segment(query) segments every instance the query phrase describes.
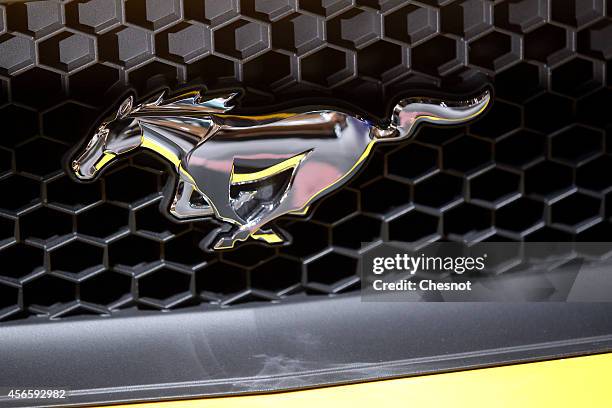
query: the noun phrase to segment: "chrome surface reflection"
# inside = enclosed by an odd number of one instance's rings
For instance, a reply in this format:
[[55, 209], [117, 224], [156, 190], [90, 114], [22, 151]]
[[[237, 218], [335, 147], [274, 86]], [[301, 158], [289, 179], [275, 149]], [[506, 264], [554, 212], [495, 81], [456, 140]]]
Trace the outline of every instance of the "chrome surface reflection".
[[215, 231], [210, 241], [213, 250], [233, 248], [236, 243], [251, 238], [277, 245], [286, 241], [284, 234], [266, 225], [284, 214], [306, 215], [311, 204], [349, 180], [362, 166], [376, 143], [405, 140], [413, 135], [419, 124], [425, 122], [441, 125], [460, 124], [477, 116], [485, 110], [490, 100], [490, 93], [486, 91], [474, 98], [458, 101], [446, 101], [430, 98], [410, 98], [401, 100], [394, 108], [388, 126], [379, 126], [361, 117], [333, 109], [310, 110], [297, 108], [290, 111], [252, 116], [233, 114], [235, 93], [208, 98], [199, 91], [191, 91], [172, 98], [163, 93], [138, 105], [129, 97], [121, 103], [116, 113], [101, 123], [83, 151], [74, 158], [70, 166], [79, 180], [90, 180], [121, 156], [136, 149], [149, 149], [170, 162], [176, 171], [177, 181], [167, 211], [178, 220], [192, 220], [204, 217], [213, 217], [226, 223], [226, 227]]

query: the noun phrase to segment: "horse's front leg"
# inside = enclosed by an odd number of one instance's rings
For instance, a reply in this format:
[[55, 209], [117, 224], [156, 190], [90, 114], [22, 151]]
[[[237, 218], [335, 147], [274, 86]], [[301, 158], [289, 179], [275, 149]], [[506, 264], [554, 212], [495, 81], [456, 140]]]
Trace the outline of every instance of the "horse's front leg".
[[[184, 220], [184, 219], [199, 218], [208, 216], [212, 216], [214, 212], [211, 206], [207, 204], [202, 196], [190, 182], [180, 179], [175, 190], [175, 194], [170, 206], [170, 213], [176, 218]], [[194, 202], [193, 200], [194, 192], [201, 202]]]

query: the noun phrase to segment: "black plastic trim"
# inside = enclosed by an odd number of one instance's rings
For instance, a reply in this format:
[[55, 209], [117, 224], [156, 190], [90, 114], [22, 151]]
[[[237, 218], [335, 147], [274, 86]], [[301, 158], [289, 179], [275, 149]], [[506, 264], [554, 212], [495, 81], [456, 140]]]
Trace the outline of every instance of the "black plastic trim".
[[[73, 320], [67, 319], [58, 322], [5, 324], [0, 333], [0, 383], [5, 388], [66, 388], [71, 395], [68, 400], [38, 400], [39, 406], [76, 405], [184, 398], [286, 390], [537, 360], [608, 351], [612, 349], [612, 303], [363, 303], [356, 295], [323, 301], [308, 301], [221, 310]], [[0, 406], [28, 406], [31, 402], [4, 399], [0, 399]]]

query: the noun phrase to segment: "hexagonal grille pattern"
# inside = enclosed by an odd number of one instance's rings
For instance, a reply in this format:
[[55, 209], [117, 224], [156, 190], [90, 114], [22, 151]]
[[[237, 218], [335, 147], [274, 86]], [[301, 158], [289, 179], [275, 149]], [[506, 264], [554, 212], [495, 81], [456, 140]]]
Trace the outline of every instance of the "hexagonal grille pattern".
[[[608, 240], [612, 213], [611, 102], [612, 21], [609, 1], [483, 0], [434, 1], [360, 0], [126, 0], [48, 1], [0, 4], [0, 321], [37, 315], [54, 318], [79, 314], [105, 314], [125, 309], [169, 309], [187, 306], [216, 307], [248, 302], [275, 301], [309, 295], [331, 296], [359, 288], [357, 269], [361, 243], [389, 239], [413, 242], [505, 240]], [[317, 206], [309, 220], [285, 218], [279, 224], [294, 236], [293, 244], [277, 249], [250, 242], [222, 255], [203, 252], [198, 245], [215, 223], [173, 224], [160, 213], [161, 192], [170, 174], [164, 163], [144, 153], [134, 155], [91, 184], [76, 184], [66, 175], [62, 159], [125, 88], [131, 85], [142, 95], [157, 87], [200, 82], [213, 89], [242, 85], [248, 89], [242, 105], [253, 107], [305, 97], [331, 97], [348, 101], [379, 119], [398, 93], [422, 84], [445, 87], [479, 72], [492, 77], [497, 97], [486, 117], [466, 127], [450, 129], [425, 128], [409, 143], [377, 149], [362, 174]]]

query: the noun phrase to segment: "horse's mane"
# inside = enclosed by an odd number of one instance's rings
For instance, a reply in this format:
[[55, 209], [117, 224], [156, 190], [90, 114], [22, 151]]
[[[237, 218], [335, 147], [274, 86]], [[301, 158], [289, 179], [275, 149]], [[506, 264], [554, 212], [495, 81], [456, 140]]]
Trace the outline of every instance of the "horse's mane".
[[165, 90], [150, 98], [133, 109], [131, 113], [137, 115], [162, 115], [171, 113], [176, 114], [182, 113], [201, 114], [214, 114], [225, 113], [234, 108], [233, 101], [239, 92], [232, 92], [214, 96], [204, 96], [201, 90], [196, 90], [182, 93], [175, 96], [169, 96]]

